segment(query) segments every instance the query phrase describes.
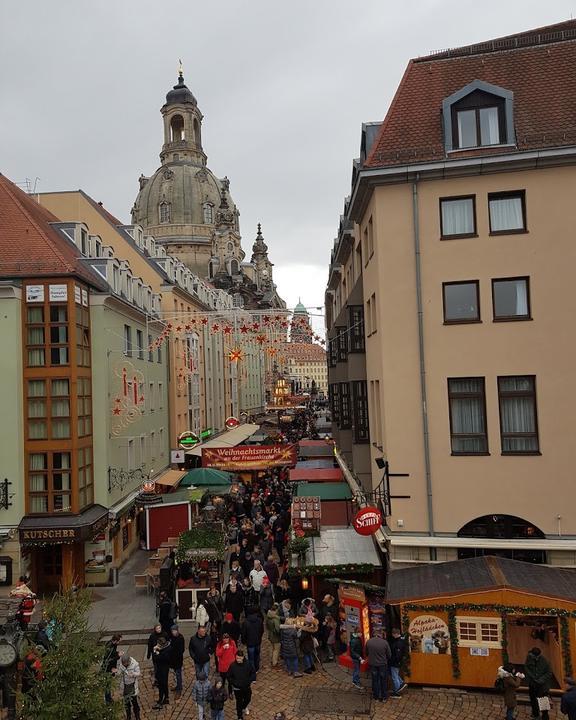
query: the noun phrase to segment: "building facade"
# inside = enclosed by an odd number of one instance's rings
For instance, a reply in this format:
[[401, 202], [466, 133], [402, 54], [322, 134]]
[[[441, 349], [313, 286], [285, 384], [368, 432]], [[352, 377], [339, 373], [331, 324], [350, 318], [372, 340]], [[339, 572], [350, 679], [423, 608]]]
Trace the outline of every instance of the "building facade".
[[[354, 225], [354, 246], [361, 262], [354, 267], [355, 284], [362, 275], [373, 488], [381, 481], [376, 459], [388, 460], [393, 472], [410, 473], [408, 478], [391, 478], [392, 493], [411, 497], [394, 501], [385, 534], [392, 564], [456, 559], [493, 553], [517, 559], [563, 565], [576, 565], [576, 518], [565, 510], [575, 500], [572, 479], [574, 452], [569, 439], [576, 385], [573, 372], [574, 344], [568, 330], [571, 322], [572, 188], [576, 175], [575, 99], [571, 88], [571, 69], [576, 58], [576, 21], [411, 60], [383, 123], [363, 126], [361, 157], [354, 165], [351, 197], [345, 215]], [[348, 270], [339, 252], [332, 257], [331, 276], [341, 273], [328, 295], [329, 310], [335, 323], [342, 310], [342, 284]]]

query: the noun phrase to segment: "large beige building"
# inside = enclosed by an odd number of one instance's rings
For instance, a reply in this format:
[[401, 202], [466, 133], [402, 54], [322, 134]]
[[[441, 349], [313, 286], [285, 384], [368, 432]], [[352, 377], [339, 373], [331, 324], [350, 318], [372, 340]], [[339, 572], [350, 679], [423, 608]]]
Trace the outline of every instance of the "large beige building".
[[362, 281], [373, 488], [382, 480], [376, 459], [387, 459], [393, 472], [410, 473], [408, 478], [391, 478], [392, 493], [411, 496], [393, 501], [385, 535], [392, 564], [446, 560], [493, 553], [528, 561], [576, 566], [576, 515], [570, 510], [575, 502], [572, 398], [576, 398], [576, 346], [572, 332], [574, 233], [573, 189], [576, 183], [576, 98], [572, 89], [576, 54], [576, 20], [559, 25], [410, 61], [383, 123], [364, 125], [360, 160], [355, 162], [351, 195], [344, 214], [353, 227], [338, 237], [332, 258], [327, 306], [329, 334], [336, 338], [335, 323], [344, 316], [351, 288]]

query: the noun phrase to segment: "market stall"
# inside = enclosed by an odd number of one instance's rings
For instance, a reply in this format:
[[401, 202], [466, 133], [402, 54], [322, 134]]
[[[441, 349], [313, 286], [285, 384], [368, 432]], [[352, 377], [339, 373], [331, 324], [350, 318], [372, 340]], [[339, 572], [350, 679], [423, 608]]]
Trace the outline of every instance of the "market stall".
[[317, 482], [312, 483], [304, 482], [299, 482], [294, 485], [293, 495], [300, 498], [307, 497], [318, 496], [322, 504], [322, 526], [346, 526], [350, 525], [353, 516], [352, 501], [352, 494], [347, 483], [343, 482]]
[[183, 621], [194, 621], [198, 603], [206, 597], [211, 587], [215, 584], [220, 588], [223, 578], [223, 567], [225, 552], [225, 532], [223, 523], [217, 522], [210, 523], [198, 522], [187, 531], [180, 534], [176, 550], [177, 575], [176, 582], [176, 603], [179, 609], [178, 620]]
[[576, 570], [528, 563], [497, 557], [480, 557], [452, 562], [425, 565], [393, 571], [387, 580], [386, 597], [394, 624], [402, 623], [403, 630], [408, 634], [410, 651], [406, 672], [412, 682], [419, 684], [492, 688], [498, 667], [508, 661], [521, 670], [530, 647], [539, 647], [551, 666], [557, 686], [562, 686], [564, 677], [572, 675], [576, 660]]

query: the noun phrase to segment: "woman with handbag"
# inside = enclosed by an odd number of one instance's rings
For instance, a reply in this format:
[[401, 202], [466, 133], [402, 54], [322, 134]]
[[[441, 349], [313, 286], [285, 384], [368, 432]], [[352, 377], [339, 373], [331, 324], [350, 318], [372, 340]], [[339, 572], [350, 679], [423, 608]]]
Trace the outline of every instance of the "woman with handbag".
[[139, 690], [138, 685], [138, 679], [141, 674], [139, 663], [133, 658], [126, 654], [118, 661], [117, 668], [117, 675], [120, 680], [120, 691], [123, 698], [127, 720], [131, 720], [133, 709], [135, 720], [140, 720], [141, 717], [138, 699]]
[[525, 663], [525, 674], [528, 681], [529, 694], [532, 710], [532, 719], [549, 720], [549, 712], [551, 705], [549, 696], [553, 675], [550, 665], [546, 659], [541, 653], [540, 647], [533, 647], [528, 654]]

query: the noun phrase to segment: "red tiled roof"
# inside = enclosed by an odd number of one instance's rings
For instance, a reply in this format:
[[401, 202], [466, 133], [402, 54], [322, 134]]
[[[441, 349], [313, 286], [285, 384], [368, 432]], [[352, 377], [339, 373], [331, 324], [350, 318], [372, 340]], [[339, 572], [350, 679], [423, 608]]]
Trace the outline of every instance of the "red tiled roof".
[[11, 182], [4, 175], [0, 174], [0, 278], [74, 275], [81, 278], [93, 286], [104, 288], [105, 284], [91, 269], [82, 263], [80, 250], [62, 236], [50, 223], [59, 222], [58, 218]]
[[312, 343], [305, 343], [295, 342], [293, 343], [281, 343], [279, 346], [279, 350], [284, 356], [295, 360], [315, 362], [326, 362], [326, 352], [324, 348], [319, 345]]
[[[574, 90], [576, 59], [576, 19], [565, 22], [479, 44], [442, 52], [410, 61], [364, 166], [376, 167], [442, 160], [446, 159], [442, 127], [442, 100], [473, 81], [481, 80], [514, 92], [514, 119], [517, 148], [505, 148], [507, 152], [576, 145], [576, 94]], [[450, 154], [451, 159], [499, 152], [497, 147]]]

